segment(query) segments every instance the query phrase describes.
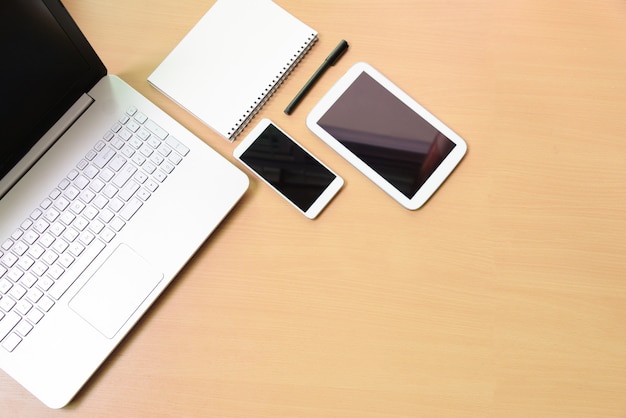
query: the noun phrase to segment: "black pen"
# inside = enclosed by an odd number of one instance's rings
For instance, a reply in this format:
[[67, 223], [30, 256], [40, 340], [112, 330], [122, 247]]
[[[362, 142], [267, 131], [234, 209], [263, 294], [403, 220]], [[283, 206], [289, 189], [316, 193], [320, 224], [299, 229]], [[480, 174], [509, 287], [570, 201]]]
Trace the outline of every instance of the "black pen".
[[285, 109], [284, 111], [287, 115], [291, 114], [300, 102], [308, 92], [328, 68], [334, 65], [347, 50], [349, 46], [346, 40], [342, 40], [330, 54], [293, 99]]

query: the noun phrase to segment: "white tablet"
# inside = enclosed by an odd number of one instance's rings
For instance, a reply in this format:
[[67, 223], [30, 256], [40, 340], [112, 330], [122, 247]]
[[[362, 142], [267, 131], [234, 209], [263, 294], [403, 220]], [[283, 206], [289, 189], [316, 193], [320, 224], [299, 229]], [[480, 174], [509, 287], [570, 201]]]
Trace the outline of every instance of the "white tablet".
[[455, 168], [466, 153], [467, 146], [464, 140], [379, 72], [366, 63], [358, 63], [353, 66], [329, 91], [313, 109], [307, 117], [307, 125], [312, 131], [403, 206], [412, 210], [418, 209], [427, 201]]

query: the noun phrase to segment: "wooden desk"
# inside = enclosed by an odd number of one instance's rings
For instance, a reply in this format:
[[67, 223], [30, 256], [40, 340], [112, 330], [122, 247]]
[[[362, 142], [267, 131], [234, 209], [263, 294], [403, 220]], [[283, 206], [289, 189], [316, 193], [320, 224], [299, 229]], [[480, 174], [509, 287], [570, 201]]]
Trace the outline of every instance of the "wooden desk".
[[[306, 219], [256, 180], [242, 203], [203, 248], [127, 340], [116, 351], [71, 405], [61, 412], [48, 410], [4, 374], [0, 375], [0, 415], [27, 417], [63, 416], [290, 417], [626, 417], [626, 4], [620, 0], [586, 1], [545, 0], [473, 1], [275, 0], [320, 32], [320, 41], [258, 116], [271, 117], [346, 179], [346, 187], [315, 222]], [[372, 63], [467, 140], [470, 153], [425, 208], [415, 212], [404, 210], [306, 129], [305, 116], [317, 100], [352, 63], [363, 60]], [[212, 0], [167, 1], [163, 0], [65, 0], [69, 8], [109, 68], [154, 101], [229, 159], [233, 147], [148, 85], [145, 79], [211, 4]], [[281, 110], [341, 38], [352, 43], [348, 54], [331, 69], [291, 117]]]

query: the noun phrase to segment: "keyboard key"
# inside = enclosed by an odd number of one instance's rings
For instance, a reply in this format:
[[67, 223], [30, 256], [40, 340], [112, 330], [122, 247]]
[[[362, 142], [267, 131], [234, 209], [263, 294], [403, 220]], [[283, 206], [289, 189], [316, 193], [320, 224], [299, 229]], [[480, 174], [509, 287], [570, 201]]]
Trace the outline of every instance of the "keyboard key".
[[118, 151], [122, 149], [122, 148], [125, 144], [125, 142], [122, 138], [118, 137], [116, 137], [111, 141], [111, 145], [112, 145], [114, 149], [118, 150]]
[[47, 277], [43, 277], [38, 280], [37, 285], [40, 289], [44, 291], [48, 291], [50, 288], [54, 283], [54, 282], [51, 278]]
[[5, 294], [11, 289], [13, 285], [9, 280], [5, 278], [1, 278], [0, 281], [0, 293]]
[[100, 216], [99, 219], [106, 223], [110, 222], [113, 218], [115, 214], [111, 211], [109, 209], [105, 208], [100, 212]]
[[9, 293], [9, 296], [13, 297], [16, 300], [21, 300], [26, 293], [26, 289], [22, 286], [18, 284], [18, 285], [13, 286], [13, 287]]
[[13, 268], [15, 269], [11, 269], [6, 277], [8, 277], [11, 281], [15, 283], [15, 282], [19, 281], [24, 274], [20, 269]]
[[34, 263], [35, 265], [35, 260], [34, 260], [28, 256], [24, 256], [23, 258], [22, 256], [17, 264], [25, 271], [29, 269]]
[[47, 221], [51, 223], [55, 221], [60, 215], [60, 212], [53, 208], [50, 208], [44, 215], [44, 217]]
[[[55, 242], [56, 238], [50, 233], [44, 233], [41, 237], [38, 244], [34, 245], [32, 248], [36, 247], [40, 244], [46, 247], [47, 248], [49, 247]], [[39, 259], [39, 256], [35, 257]]]
[[16, 331], [22, 336], [27, 336], [33, 328], [33, 326], [28, 322], [23, 320], [19, 322], [19, 323], [15, 328]]
[[64, 232], [66, 228], [63, 224], [59, 222], [56, 222], [50, 226], [50, 231], [54, 236], [58, 237]]
[[165, 171], [167, 174], [171, 174], [175, 168], [176, 167], [172, 164], [168, 162], [166, 162], [161, 165], [161, 169]]
[[126, 166], [122, 169], [118, 173], [113, 180], [113, 184], [119, 188], [123, 187], [130, 178], [134, 175], [137, 170], [134, 166], [130, 164], [126, 164]]
[[6, 251], [8, 251], [13, 245], [14, 241], [10, 239], [8, 239], [2, 244], [2, 248]]
[[[101, 179], [97, 178], [91, 182], [90, 187], [94, 192], [99, 193], [105, 186], [106, 185]], [[96, 198], [98, 197], [97, 195]]]
[[28, 288], [32, 288], [32, 287], [37, 281], [36, 277], [31, 274], [32, 273], [27, 272], [22, 277], [20, 281], [20, 283]]
[[154, 173], [154, 178], [161, 183], [165, 181], [167, 177], [167, 175], [165, 172], [158, 170], [158, 171]]
[[13, 247], [13, 252], [19, 256], [21, 256], [25, 254], [29, 247], [23, 242], [21, 241], [17, 241]]
[[32, 230], [30, 230], [26, 232], [23, 237], [24, 241], [30, 245], [31, 245], [39, 238], [39, 234], [38, 234]]
[[69, 206], [70, 202], [65, 197], [61, 196], [54, 202], [54, 207], [60, 211], [63, 212]]
[[132, 136], [132, 132], [127, 129], [122, 129], [118, 134], [124, 141], [128, 141]]
[[39, 261], [34, 264], [32, 269], [31, 271], [36, 275], [40, 277], [47, 271], [48, 267], [47, 265], [42, 262]]
[[[40, 209], [36, 209], [31, 213], [30, 218], [32, 218], [34, 220], [38, 219], [43, 213]], [[29, 227], [30, 229], [30, 226]]]
[[115, 238], [116, 234], [114, 231], [109, 228], [104, 228], [100, 235], [101, 238], [108, 243], [109, 243]]
[[126, 124], [126, 128], [130, 131], [134, 133], [137, 132], [140, 127], [139, 123], [135, 122], [137, 121], [129, 120]]
[[25, 315], [32, 309], [33, 305], [29, 302], [26, 300], [22, 300], [18, 302], [17, 301], [16, 309], [20, 314]]
[[40, 321], [44, 316], [44, 315], [40, 310], [36, 309], [31, 309], [27, 316], [28, 320], [35, 324], [39, 323]]
[[13, 333], [7, 337], [2, 343], [3, 348], [10, 352], [12, 352], [19, 344], [22, 340], [22, 338], [17, 335], [18, 334]]
[[85, 245], [86, 246], [90, 244], [95, 238], [95, 235], [88, 231], [84, 231], [80, 236], [79, 241]]
[[175, 138], [170, 136], [166, 139], [165, 143], [173, 149], [183, 156], [186, 156], [189, 152], [190, 151], [188, 147], [187, 147]]
[[146, 115], [142, 113], [138, 113], [134, 115], [135, 120], [141, 124], [144, 124], [147, 120], [148, 119]]
[[162, 156], [166, 157], [169, 156], [170, 153], [171, 155], [172, 149], [166, 145], [162, 144], [158, 147], [158, 151]]
[[70, 208], [73, 212], [74, 214], [79, 215], [83, 211], [86, 206], [82, 201], [78, 200], [77, 200], [71, 204]]
[[58, 259], [58, 255], [56, 252], [49, 250], [45, 252], [42, 258], [42, 260], [46, 262], [48, 264], [52, 264]]
[[161, 142], [158, 138], [154, 137], [150, 137], [146, 142], [154, 149], [158, 148], [161, 144]]
[[[40, 258], [43, 254], [44, 254], [45, 250], [41, 245], [38, 244], [34, 244], [30, 249], [28, 253], [31, 256], [36, 259]], [[43, 243], [43, 240], [39, 242]]]
[[120, 212], [120, 216], [126, 220], [130, 220], [141, 207], [143, 205], [142, 201], [135, 197], [134, 197], [128, 201], [128, 202]]
[[49, 199], [44, 199], [40, 205], [41, 208], [45, 210], [45, 209], [49, 208], [52, 204], [52, 201]]
[[143, 169], [149, 174], [153, 174], [156, 170], [156, 166], [153, 163], [149, 162], [147, 162], [143, 165]]
[[12, 267], [18, 262], [19, 258], [13, 254], [11, 253], [6, 253], [0, 260], [6, 267], [10, 268]]
[[64, 270], [61, 266], [57, 265], [52, 265], [54, 266], [51, 266], [47, 273], [52, 279], [57, 280], [59, 279], [64, 272]]
[[[0, 308], [7, 312], [11, 313], [10, 311], [12, 310], [16, 303], [13, 299], [7, 296], [4, 296], [0, 301]], [[6, 316], [3, 320], [3, 321], [7, 321]], [[2, 336], [0, 332], [0, 337]]]
[[72, 225], [75, 228], [79, 231], [82, 231], [89, 225], [89, 221], [85, 218], [81, 216], [82, 217], [77, 217], [77, 218]]
[[121, 189], [118, 195], [118, 197], [126, 201], [132, 197], [139, 189], [140, 186], [134, 181], [130, 181]]
[[61, 191], [57, 189], [54, 189], [49, 195], [50, 199], [54, 200], [55, 199], [61, 194]]
[[119, 232], [125, 226], [125, 222], [121, 219], [117, 217], [111, 221], [109, 225], [114, 231]]
[[39, 305], [38, 306], [45, 310], [44, 311], [48, 312], [54, 305], [54, 301], [48, 297], [46, 296], [44, 296], [39, 303]]
[[146, 182], [145, 186], [150, 192], [154, 192], [158, 189], [159, 185], [158, 183], [153, 180], [150, 180]]
[[105, 196], [101, 195], [98, 195], [92, 202], [92, 204], [99, 209], [103, 209], [109, 202], [107, 198]]
[[82, 254], [85, 249], [84, 245], [78, 242], [76, 242], [71, 245], [70, 246], [68, 250], [74, 257], [78, 257]]
[[138, 191], [137, 196], [138, 197], [142, 200], [145, 201], [151, 196], [151, 193], [147, 190], [142, 188]]
[[140, 129], [137, 134], [137, 135], [142, 141], [146, 141], [151, 135], [151, 133], [145, 129]]
[[59, 258], [59, 264], [65, 268], [69, 268], [74, 262], [75, 258], [71, 255], [67, 253], [62, 255]]
[[65, 191], [65, 195], [69, 200], [73, 200], [77, 197], [79, 196], [80, 192], [77, 188], [73, 186], [69, 186]]
[[173, 153], [171, 154], [170, 154], [168, 158], [170, 162], [174, 164], [174, 165], [178, 165], [182, 160], [182, 158], [179, 154]]
[[144, 125], [144, 126], [162, 140], [166, 138], [169, 134], [152, 120], [147, 120]]
[[19, 322], [21, 318], [17, 313], [13, 312], [8, 312], [0, 321], [0, 340], [3, 340], [13, 329]]
[[33, 303], [38, 303], [43, 296], [43, 292], [40, 289], [36, 288], [33, 288], [28, 292], [26, 296], [28, 300], [29, 300]]
[[83, 174], [90, 179], [92, 179], [96, 177], [96, 176], [99, 172], [98, 168], [97, 168], [93, 165], [89, 165], [83, 170]]
[[48, 222], [42, 219], [41, 219], [34, 223], [34, 229], [41, 234], [43, 233], [47, 230], [50, 225]]
[[107, 146], [94, 158], [93, 163], [97, 168], [103, 169], [107, 164], [114, 156], [116, 151], [112, 149], [113, 148]]

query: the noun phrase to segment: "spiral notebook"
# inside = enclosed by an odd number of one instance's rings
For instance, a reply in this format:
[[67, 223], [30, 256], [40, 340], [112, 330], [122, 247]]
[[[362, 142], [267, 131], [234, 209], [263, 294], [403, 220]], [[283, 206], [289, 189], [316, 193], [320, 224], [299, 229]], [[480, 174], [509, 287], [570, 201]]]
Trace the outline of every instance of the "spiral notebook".
[[147, 79], [150, 83], [225, 138], [233, 141], [317, 40], [317, 32], [270, 0], [218, 0]]

